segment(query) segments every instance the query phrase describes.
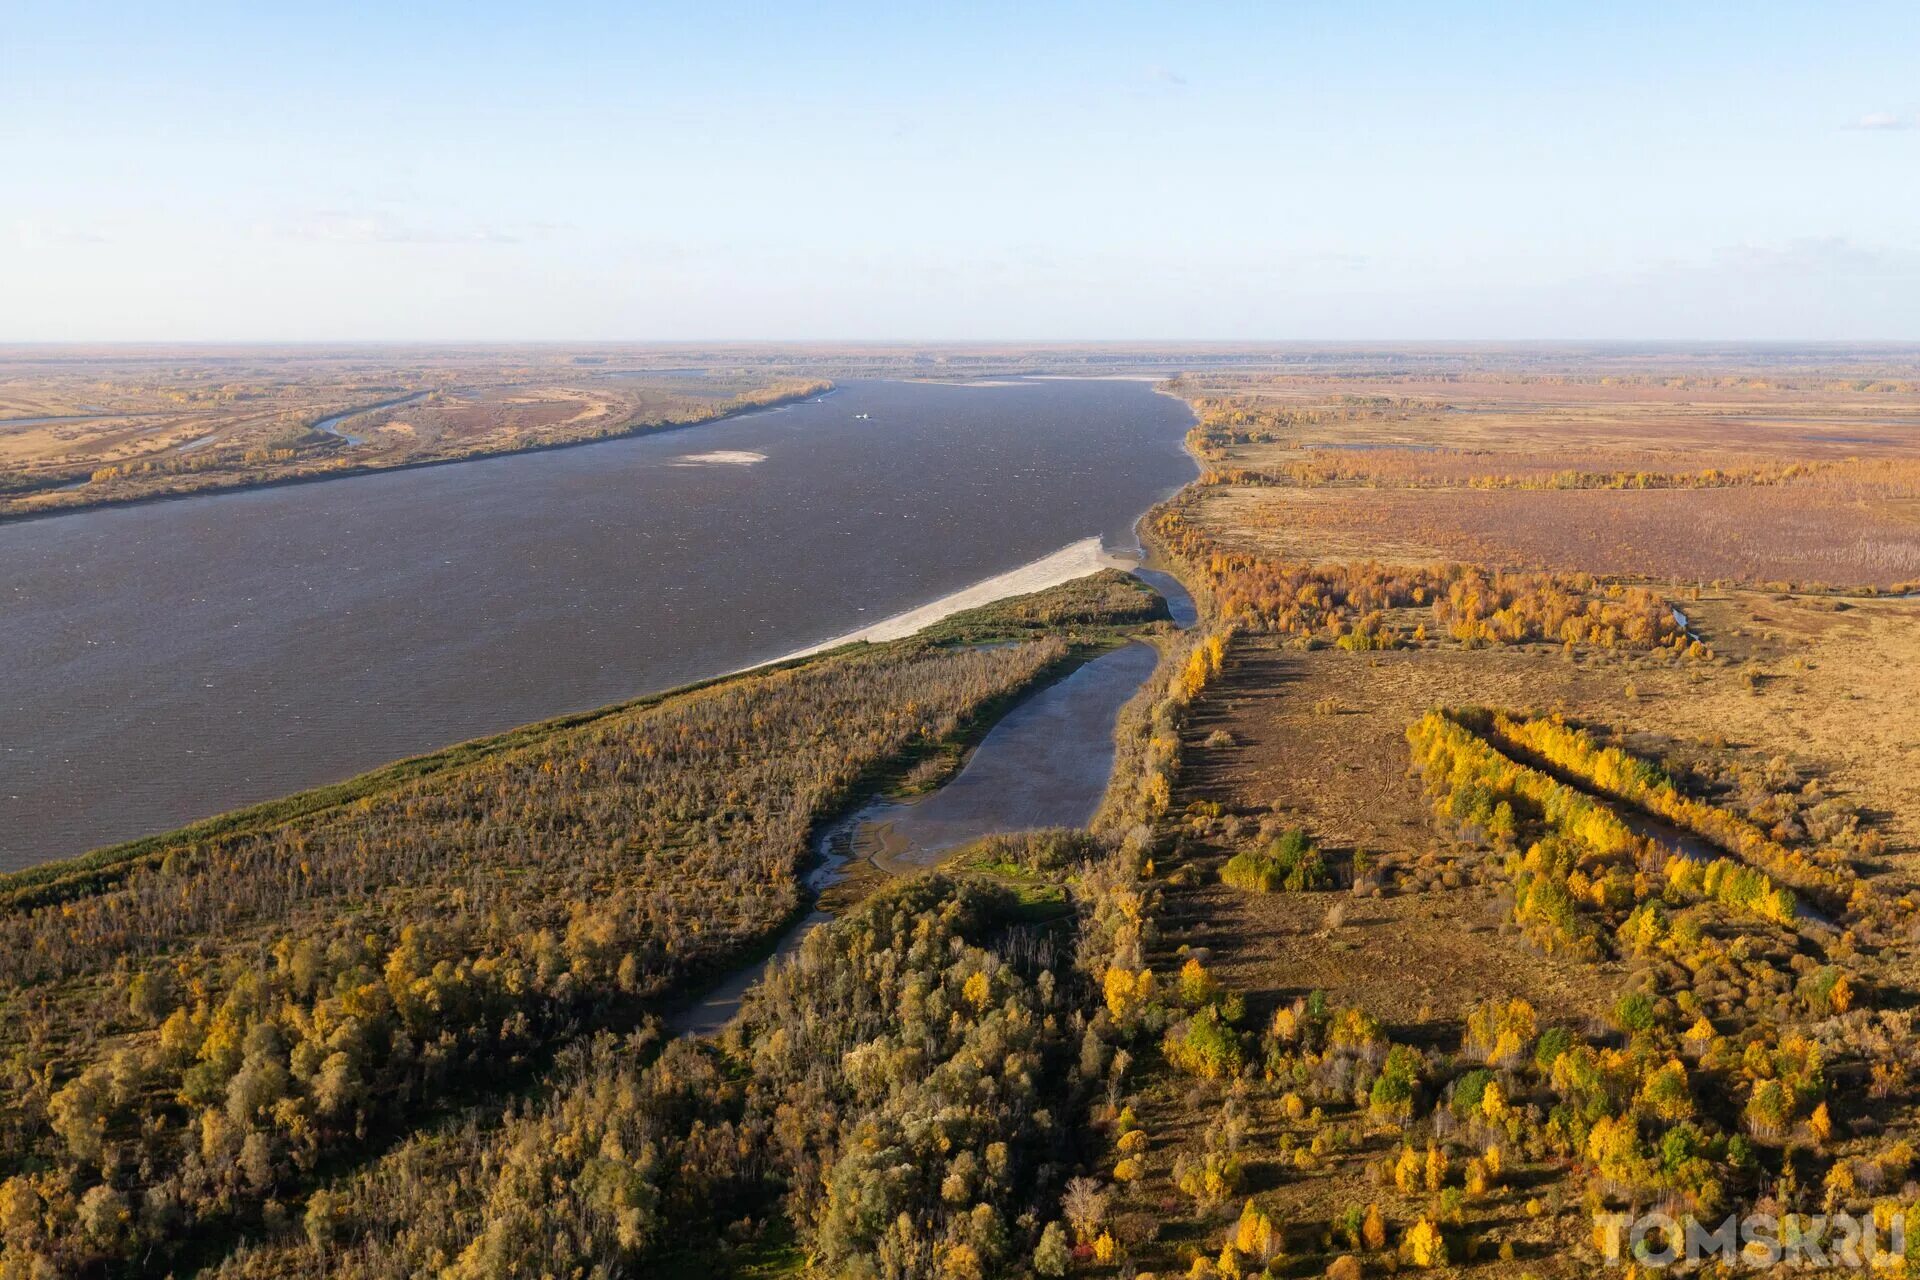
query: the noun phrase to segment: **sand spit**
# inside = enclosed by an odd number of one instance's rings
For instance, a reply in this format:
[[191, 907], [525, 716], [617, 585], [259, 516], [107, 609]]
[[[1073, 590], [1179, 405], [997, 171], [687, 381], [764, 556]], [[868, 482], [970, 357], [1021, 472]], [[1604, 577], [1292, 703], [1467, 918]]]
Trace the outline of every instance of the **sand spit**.
[[1027, 373], [1009, 378], [944, 379], [934, 378], [910, 378], [901, 380], [929, 386], [941, 386], [959, 389], [998, 388], [1020, 387], [1042, 382], [1121, 382], [1154, 384], [1166, 381], [1174, 375], [1169, 373], [1129, 374], [1062, 374]]
[[998, 388], [1019, 387], [1025, 385], [1027, 380], [1023, 377], [1018, 379], [994, 378], [985, 378], [965, 380], [957, 380], [926, 378], [902, 379], [921, 385], [965, 389]]
[[709, 452], [681, 455], [674, 465], [723, 465], [748, 466], [766, 461], [767, 455], [759, 452], [742, 450], [718, 450]]
[[1164, 374], [1116, 374], [1030, 374], [1025, 376], [1028, 380], [1035, 381], [1064, 382], [1103, 382], [1160, 383], [1176, 375], [1170, 373]]
[[884, 619], [864, 627], [753, 666], [757, 667], [804, 657], [857, 641], [877, 642], [903, 638], [952, 615], [1011, 597], [1036, 592], [1110, 568], [1132, 568], [1134, 561], [1107, 554], [1098, 536], [1086, 538], [1013, 570], [986, 579], [914, 609]]

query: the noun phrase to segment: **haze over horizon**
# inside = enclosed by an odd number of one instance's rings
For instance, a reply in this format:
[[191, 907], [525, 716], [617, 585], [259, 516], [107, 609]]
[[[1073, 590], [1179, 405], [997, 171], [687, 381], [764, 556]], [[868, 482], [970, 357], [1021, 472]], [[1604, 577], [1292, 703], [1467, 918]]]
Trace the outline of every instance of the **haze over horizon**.
[[1636, 4], [1576, 12], [1494, 4], [1470, 15], [1429, 5], [1239, 7], [990, 6], [937, 15], [852, 3], [793, 13], [719, 4], [696, 11], [589, 4], [538, 13], [496, 4], [292, 12], [215, 4], [182, 14], [124, 4], [11, 6], [0, 56], [0, 142], [7, 158], [0, 246], [3, 341], [1349, 340], [1444, 339], [1902, 340], [1920, 338], [1920, 163], [1919, 9], [1890, 2], [1821, 7]]

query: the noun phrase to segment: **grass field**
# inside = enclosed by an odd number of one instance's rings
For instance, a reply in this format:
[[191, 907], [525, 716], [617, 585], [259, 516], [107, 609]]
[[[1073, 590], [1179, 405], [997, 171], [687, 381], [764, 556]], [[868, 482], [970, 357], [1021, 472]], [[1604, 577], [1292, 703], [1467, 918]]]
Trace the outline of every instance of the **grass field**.
[[1292, 559], [1463, 560], [1491, 566], [1569, 570], [1677, 581], [1889, 589], [1920, 582], [1920, 395], [1910, 377], [1839, 379], [1827, 374], [1637, 377], [1481, 371], [1442, 381], [1414, 378], [1181, 380], [1200, 413], [1192, 441], [1210, 470], [1193, 504], [1225, 544]]

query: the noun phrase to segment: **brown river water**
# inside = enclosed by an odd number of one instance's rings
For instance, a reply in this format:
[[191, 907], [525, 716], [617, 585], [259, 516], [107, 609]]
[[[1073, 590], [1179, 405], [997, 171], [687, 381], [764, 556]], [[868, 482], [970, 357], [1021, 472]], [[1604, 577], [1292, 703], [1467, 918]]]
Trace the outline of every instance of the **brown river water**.
[[0, 870], [30, 865], [350, 775], [403, 755], [736, 669], [861, 627], [1097, 534], [1113, 549], [1133, 548], [1136, 518], [1195, 474], [1181, 443], [1190, 413], [1143, 382], [1034, 380], [989, 387], [856, 381], [819, 400], [694, 428], [584, 446], [312, 484], [267, 488], [0, 525]]

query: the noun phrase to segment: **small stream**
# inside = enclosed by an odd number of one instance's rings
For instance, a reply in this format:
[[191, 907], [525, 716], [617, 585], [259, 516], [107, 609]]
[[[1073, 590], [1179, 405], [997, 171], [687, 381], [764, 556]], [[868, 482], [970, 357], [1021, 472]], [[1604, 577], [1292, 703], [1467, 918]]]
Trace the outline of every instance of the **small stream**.
[[1178, 578], [1166, 571], [1144, 567], [1135, 567], [1130, 572], [1158, 592], [1167, 603], [1171, 620], [1179, 628], [1185, 631], [1198, 623], [1198, 607]]
[[[815, 838], [815, 863], [802, 880], [811, 899], [843, 880], [851, 863], [863, 860], [891, 875], [909, 875], [938, 865], [953, 849], [996, 832], [1088, 825], [1103, 799], [1114, 765], [1116, 724], [1121, 708], [1151, 676], [1160, 656], [1154, 647], [1138, 640], [1091, 660], [1012, 707], [979, 743], [958, 775], [936, 791], [910, 801], [878, 798], [824, 828]], [[771, 956], [739, 967], [668, 1021], [675, 1035], [711, 1035], [725, 1027], [768, 966], [797, 951], [808, 931], [834, 917], [816, 905], [780, 937]], [[1161, 592], [1177, 625], [1190, 626], [1197, 614], [1193, 601], [1172, 576], [1152, 570], [1133, 571]]]
[[414, 403], [426, 398], [432, 392], [422, 391], [376, 403], [352, 408], [313, 423], [312, 430], [335, 436], [348, 445], [357, 445], [365, 443], [365, 438], [347, 433], [339, 425], [350, 419], [380, 410]]

